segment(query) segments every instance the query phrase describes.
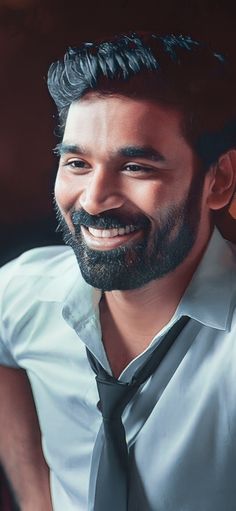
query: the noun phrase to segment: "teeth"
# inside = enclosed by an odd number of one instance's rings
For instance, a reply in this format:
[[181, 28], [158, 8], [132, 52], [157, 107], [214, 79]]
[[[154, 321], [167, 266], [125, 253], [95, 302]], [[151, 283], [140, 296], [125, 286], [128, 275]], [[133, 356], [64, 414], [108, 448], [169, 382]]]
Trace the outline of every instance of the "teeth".
[[132, 226], [127, 226], [124, 228], [116, 228], [104, 230], [100, 229], [96, 229], [89, 227], [88, 229], [91, 234], [96, 237], [101, 237], [108, 238], [117, 236], [127, 234], [136, 230], [135, 227], [131, 225]]

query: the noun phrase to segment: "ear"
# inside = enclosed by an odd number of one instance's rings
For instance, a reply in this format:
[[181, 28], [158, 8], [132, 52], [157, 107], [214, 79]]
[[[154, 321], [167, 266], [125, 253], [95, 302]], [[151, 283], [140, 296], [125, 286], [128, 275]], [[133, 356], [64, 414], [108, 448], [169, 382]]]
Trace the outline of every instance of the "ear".
[[211, 177], [209, 185], [208, 195], [207, 200], [208, 207], [213, 210], [218, 210], [230, 204], [232, 198], [235, 191], [236, 181], [236, 149], [232, 149], [226, 153], [220, 156], [220, 157], [216, 164], [212, 166], [210, 173]]

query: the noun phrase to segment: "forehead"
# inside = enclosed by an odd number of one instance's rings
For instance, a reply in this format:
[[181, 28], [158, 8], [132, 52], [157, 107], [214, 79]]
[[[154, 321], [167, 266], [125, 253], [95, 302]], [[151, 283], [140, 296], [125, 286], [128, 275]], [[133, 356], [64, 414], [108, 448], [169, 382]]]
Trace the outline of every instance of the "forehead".
[[185, 150], [190, 151], [191, 149], [184, 137], [181, 126], [182, 120], [182, 113], [172, 108], [167, 108], [153, 100], [135, 99], [122, 96], [105, 96], [101, 97], [94, 93], [89, 93], [85, 97], [78, 101], [72, 103], [69, 109], [63, 139], [67, 143], [82, 146], [87, 150], [99, 154], [114, 152], [120, 148], [128, 145], [132, 146], [150, 146], [157, 149], [167, 157], [176, 155]]

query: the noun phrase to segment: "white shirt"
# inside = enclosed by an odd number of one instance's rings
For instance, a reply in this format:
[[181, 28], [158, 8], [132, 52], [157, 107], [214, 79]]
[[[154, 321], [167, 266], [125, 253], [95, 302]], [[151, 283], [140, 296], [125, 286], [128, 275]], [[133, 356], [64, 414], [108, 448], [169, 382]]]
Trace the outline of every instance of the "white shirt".
[[[236, 259], [230, 244], [215, 230], [204, 256], [172, 319], [152, 341], [147, 349], [126, 367], [119, 378], [124, 381], [128, 381], [173, 323], [182, 315], [188, 315], [192, 318], [182, 332], [154, 375], [146, 382], [125, 410], [123, 417], [132, 463], [129, 511], [236, 511]], [[27, 371], [32, 387], [42, 432], [44, 454], [50, 468], [53, 505], [54, 511], [92, 511], [97, 468], [103, 439], [101, 415], [97, 408], [98, 396], [94, 375], [86, 358], [87, 345], [107, 371], [111, 370], [102, 344], [99, 314], [100, 290], [91, 287], [83, 280], [71, 248], [55, 246], [30, 250], [0, 270], [0, 363], [7, 365], [21, 367]]]

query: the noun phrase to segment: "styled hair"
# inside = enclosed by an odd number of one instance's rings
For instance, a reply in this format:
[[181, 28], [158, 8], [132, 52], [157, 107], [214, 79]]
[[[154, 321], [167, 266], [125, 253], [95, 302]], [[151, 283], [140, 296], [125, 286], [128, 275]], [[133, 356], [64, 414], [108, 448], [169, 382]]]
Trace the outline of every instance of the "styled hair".
[[86, 42], [76, 48], [72, 47], [67, 50], [63, 60], [55, 62], [50, 66], [48, 74], [48, 85], [49, 91], [56, 104], [58, 112], [60, 136], [63, 133], [69, 108], [72, 102], [80, 100], [88, 93], [94, 91], [100, 96], [113, 95], [122, 95], [134, 98], [152, 99], [164, 106], [174, 108], [182, 113], [182, 128], [183, 134], [200, 159], [206, 171], [212, 163], [217, 161], [221, 154], [236, 146], [236, 115], [235, 84], [232, 67], [222, 54], [213, 51], [205, 44], [183, 35], [161, 35], [150, 33], [129, 33], [116, 36], [109, 40]]

